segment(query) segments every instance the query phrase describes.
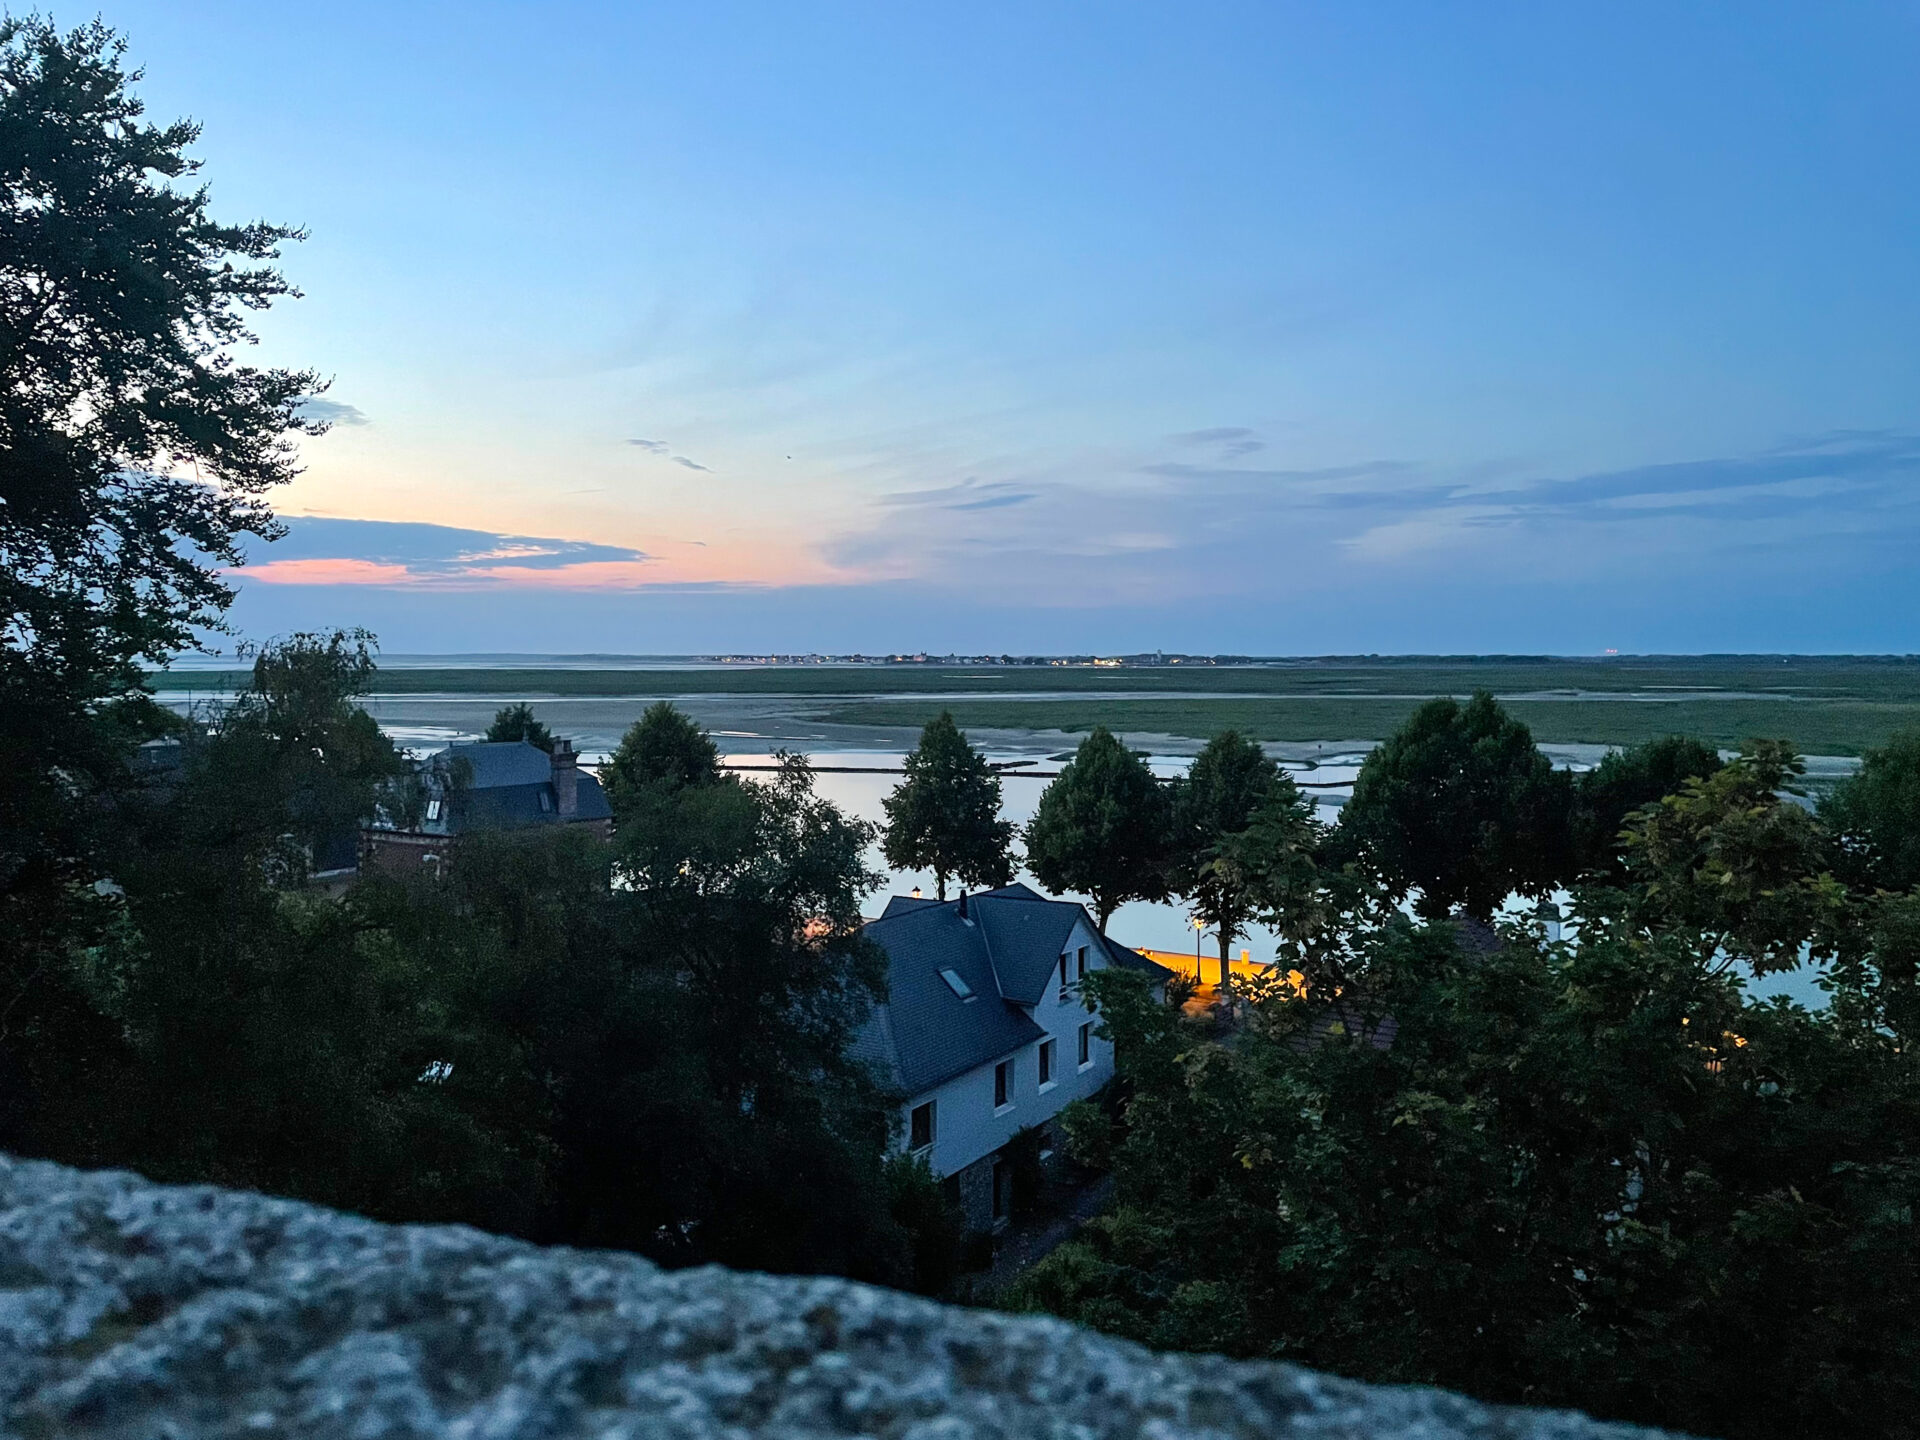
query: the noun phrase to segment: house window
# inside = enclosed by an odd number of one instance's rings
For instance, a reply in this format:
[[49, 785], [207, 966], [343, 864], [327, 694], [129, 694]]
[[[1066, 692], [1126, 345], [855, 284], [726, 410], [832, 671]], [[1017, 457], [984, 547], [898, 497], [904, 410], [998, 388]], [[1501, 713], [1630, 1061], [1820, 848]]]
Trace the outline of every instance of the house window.
[[544, 790], [538, 793], [539, 807], [542, 812], [550, 812], [553, 807], [553, 800], [551, 795]]
[[1081, 980], [1085, 979], [1087, 972], [1087, 965], [1088, 947], [1080, 946], [1077, 952], [1077, 978]]
[[974, 993], [962, 978], [957, 971], [951, 968], [944, 968], [939, 971], [941, 977], [956, 996], [964, 1000], [972, 998]]
[[1091, 1063], [1091, 1053], [1090, 1049], [1092, 1022], [1081, 1024], [1078, 1030], [1078, 1066], [1085, 1067]]
[[1063, 953], [1059, 958], [1059, 982], [1060, 987], [1063, 993], [1068, 985], [1068, 974], [1069, 956]]
[[913, 1108], [910, 1113], [909, 1136], [909, 1149], [916, 1154], [927, 1150], [933, 1145], [935, 1108], [933, 1101], [929, 1101]]
[[1010, 1074], [1011, 1062], [1001, 1062], [995, 1066], [994, 1081], [994, 1106], [996, 1111], [1006, 1108], [1010, 1105]]
[[437, 821], [441, 818], [443, 801], [438, 798], [428, 800], [426, 811], [426, 817], [428, 821]]
[[1040, 1087], [1045, 1087], [1053, 1083], [1054, 1055], [1055, 1042], [1051, 1039], [1041, 1042], [1038, 1053], [1038, 1079]]

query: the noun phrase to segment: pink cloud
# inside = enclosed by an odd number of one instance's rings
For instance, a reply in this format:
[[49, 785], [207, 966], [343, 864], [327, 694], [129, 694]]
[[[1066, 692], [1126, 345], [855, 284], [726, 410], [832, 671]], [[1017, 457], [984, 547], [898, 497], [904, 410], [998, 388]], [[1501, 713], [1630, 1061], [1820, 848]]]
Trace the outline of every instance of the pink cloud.
[[405, 565], [341, 557], [318, 557], [282, 560], [247, 566], [244, 571], [232, 572], [248, 580], [276, 584], [317, 585], [388, 585], [415, 582], [418, 578]]

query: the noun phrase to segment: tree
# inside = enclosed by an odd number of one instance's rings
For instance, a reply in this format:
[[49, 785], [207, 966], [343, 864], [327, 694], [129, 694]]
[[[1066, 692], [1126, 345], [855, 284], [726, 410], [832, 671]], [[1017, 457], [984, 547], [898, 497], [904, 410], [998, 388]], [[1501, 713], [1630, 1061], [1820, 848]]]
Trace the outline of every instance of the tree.
[[721, 781], [717, 749], [706, 731], [666, 700], [650, 705], [600, 769], [599, 776], [617, 819], [651, 790], [707, 786]]
[[1625, 875], [1619, 835], [1630, 814], [1679, 791], [1687, 779], [1710, 777], [1722, 764], [1716, 749], [1692, 737], [1672, 735], [1608, 753], [1596, 768], [1574, 778], [1569, 820], [1569, 841], [1573, 874], [1604, 873], [1617, 881]]
[[[221, 1181], [399, 1218], [447, 1218], [522, 1230], [534, 1221], [543, 1170], [536, 1129], [513, 1132], [475, 1124], [465, 1105], [480, 1069], [455, 1088], [421, 1083], [429, 1063], [468, 1052], [447, 1047], [463, 1013], [456, 996], [472, 966], [432, 966], [425, 946], [390, 942], [405, 908], [378, 902], [381, 886], [328, 900], [303, 884], [316, 855], [344, 838], [349, 856], [359, 828], [408, 770], [403, 758], [354, 699], [374, 670], [369, 637], [297, 635], [261, 651], [251, 686], [186, 740], [184, 762], [165, 783], [135, 793], [116, 809], [118, 842], [106, 855], [115, 881], [117, 920], [81, 971], [93, 1000], [116, 1027], [123, 1044], [95, 1050], [88, 1100], [94, 1116], [51, 1140], [58, 1154], [95, 1163], [130, 1164], [164, 1179]], [[538, 1114], [543, 1090], [531, 1075], [518, 1086], [522, 1110]]]
[[1854, 867], [1869, 882], [1889, 891], [1906, 891], [1920, 883], [1920, 729], [1898, 733], [1883, 747], [1867, 751], [1859, 771], [1832, 791], [1820, 807], [1822, 816], [1843, 839]]
[[484, 739], [489, 742], [507, 742], [523, 740], [550, 754], [554, 747], [554, 738], [548, 726], [536, 716], [531, 706], [523, 701], [500, 708], [485, 733]]
[[1173, 855], [1169, 881], [1172, 892], [1186, 896], [1196, 919], [1216, 930], [1219, 942], [1221, 984], [1229, 981], [1231, 944], [1250, 921], [1258, 903], [1236, 842], [1244, 837], [1255, 816], [1270, 806], [1298, 808], [1299, 789], [1255, 743], [1230, 730], [1213, 737], [1196, 756], [1187, 774], [1173, 789]]
[[1102, 934], [1114, 909], [1131, 899], [1161, 899], [1167, 892], [1167, 867], [1170, 856], [1172, 815], [1168, 794], [1144, 763], [1103, 726], [1096, 726], [1055, 780], [1045, 788], [1027, 832], [1028, 865], [1049, 889], [1082, 893], [1091, 899]]
[[968, 741], [947, 711], [925, 726], [918, 744], [905, 760], [906, 778], [883, 801], [888, 819], [882, 850], [889, 864], [901, 868], [934, 871], [937, 897], [944, 901], [949, 874], [966, 884], [989, 888], [1007, 884], [1012, 878], [1013, 823], [1000, 818], [1001, 783], [982, 756]]
[[[322, 388], [313, 373], [242, 365], [235, 350], [251, 339], [243, 317], [293, 292], [270, 263], [297, 231], [267, 224], [227, 225], [210, 218], [206, 188], [180, 185], [199, 169], [184, 153], [200, 133], [192, 122], [146, 123], [117, 36], [98, 21], [62, 34], [45, 20], [0, 18], [0, 775], [0, 1051], [0, 1088], [31, 1074], [69, 1073], [63, 1053], [85, 1048], [91, 1025], [65, 956], [104, 941], [118, 911], [92, 892], [112, 793], [127, 787], [134, 744], [169, 727], [142, 687], [141, 663], [162, 663], [218, 622], [233, 594], [221, 571], [240, 562], [243, 536], [279, 533], [263, 494], [296, 473], [292, 437], [325, 429], [302, 418], [299, 402]], [[47, 1096], [8, 1100], [30, 1111]]]
[[[48, 21], [0, 20], [0, 500], [0, 724], [10, 751], [56, 741], [73, 755], [90, 706], [142, 694], [136, 661], [163, 662], [219, 620], [234, 593], [220, 572], [242, 562], [241, 536], [275, 537], [279, 527], [261, 496], [297, 473], [291, 436], [325, 429], [301, 418], [300, 402], [320, 388], [315, 374], [236, 364], [233, 349], [252, 340], [242, 316], [294, 291], [268, 262], [300, 231], [266, 224], [227, 226], [208, 217], [206, 188], [175, 188], [200, 167], [183, 152], [199, 135], [194, 123], [146, 124], [122, 62], [124, 43], [98, 21], [61, 35]], [[43, 768], [7, 764], [9, 775]]]
[[[1503, 926], [1498, 946], [1466, 945], [1455, 923], [1394, 915], [1353, 936], [1345, 987], [1269, 988], [1230, 1041], [1209, 1040], [1123, 971], [1089, 977], [1131, 1098], [1122, 1125], [1078, 1123], [1069, 1134], [1077, 1155], [1113, 1155], [1117, 1206], [1025, 1275], [1002, 1303], [1061, 1314], [1152, 1345], [1292, 1359], [1374, 1381], [1444, 1385], [1496, 1401], [1575, 1406], [1608, 1417], [1748, 1440], [1816, 1434], [1909, 1435], [1919, 1396], [1920, 1063], [1914, 1060], [1916, 915], [1905, 897], [1836, 893], [1815, 818], [1777, 793], [1794, 769], [1785, 747], [1755, 744], [1744, 757], [1630, 820], [1628, 880], [1576, 891], [1577, 941], [1551, 941], [1535, 922]], [[1761, 972], [1803, 952], [1828, 962], [1832, 1003], [1820, 1012], [1747, 996], [1728, 963], [1727, 936], [1739, 970]]]
[[1830, 836], [1812, 811], [1783, 799], [1805, 767], [1786, 741], [1749, 741], [1738, 758], [1707, 777], [1684, 780], [1679, 792], [1631, 816], [1622, 837], [1632, 903], [1624, 913], [1631, 923], [1649, 931], [1683, 937], [1696, 948], [1698, 961], [1717, 973], [1742, 964], [1758, 975], [1787, 970], [1803, 964], [1803, 946], [1813, 942], [1822, 953], [1832, 949], [1850, 911], [1845, 888], [1830, 870], [1836, 853]]
[[1387, 879], [1404, 890], [1418, 887], [1420, 914], [1439, 918], [1457, 905], [1486, 920], [1510, 893], [1543, 894], [1564, 878], [1568, 782], [1535, 747], [1526, 725], [1507, 715], [1489, 693], [1479, 691], [1463, 706], [1445, 697], [1424, 703], [1390, 739], [1367, 755], [1339, 824], [1343, 839], [1359, 848]]
[[599, 975], [554, 1028], [564, 1156], [554, 1239], [637, 1249], [671, 1264], [719, 1261], [744, 1268], [821, 1271], [900, 1281], [912, 1268], [906, 1240], [894, 1227], [883, 1161], [891, 1111], [850, 1043], [885, 990], [884, 956], [861, 933], [860, 901], [879, 883], [864, 859], [875, 833], [815, 795], [804, 762], [789, 756], [768, 784], [728, 777], [697, 785], [655, 785], [617, 830], [610, 934], [594, 938], [602, 958], [580, 956], [583, 976]]

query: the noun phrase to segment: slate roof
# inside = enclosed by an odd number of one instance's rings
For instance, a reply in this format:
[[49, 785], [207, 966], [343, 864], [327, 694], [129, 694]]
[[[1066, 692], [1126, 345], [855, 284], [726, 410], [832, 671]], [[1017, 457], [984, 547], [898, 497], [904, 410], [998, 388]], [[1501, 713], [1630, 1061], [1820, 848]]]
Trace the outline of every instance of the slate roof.
[[[1086, 915], [1079, 903], [1048, 899], [1019, 884], [966, 896], [967, 916], [962, 919], [959, 902], [895, 896], [864, 932], [889, 955], [890, 1000], [879, 1008], [855, 1045], [856, 1053], [876, 1063], [900, 1091], [916, 1096], [968, 1070], [1002, 1059], [1047, 1035], [1026, 1010], [1043, 998], [1075, 922]], [[1105, 942], [1114, 963], [1166, 974], [1160, 967], [1115, 942]], [[952, 968], [974, 994], [969, 999], [958, 997], [939, 971]]]
[[449, 835], [484, 829], [516, 829], [540, 825], [611, 819], [611, 808], [596, 777], [579, 770], [576, 781], [577, 811], [571, 816], [561, 816], [552, 780], [552, 760], [548, 753], [523, 740], [506, 742], [472, 742], [451, 744], [428, 759], [430, 773], [448, 776], [455, 782], [446, 789], [447, 812], [441, 824]]
[[475, 790], [549, 783], [551, 771], [551, 755], [524, 740], [501, 742], [467, 742], [450, 744], [432, 758], [437, 762], [443, 760], [450, 768], [465, 763], [469, 771], [468, 787]]

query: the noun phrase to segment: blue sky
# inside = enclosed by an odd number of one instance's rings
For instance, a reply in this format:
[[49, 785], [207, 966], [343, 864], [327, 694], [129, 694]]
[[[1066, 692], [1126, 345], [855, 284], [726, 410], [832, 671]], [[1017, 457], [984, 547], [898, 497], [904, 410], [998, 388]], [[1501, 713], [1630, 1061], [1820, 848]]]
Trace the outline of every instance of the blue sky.
[[308, 297], [267, 318], [266, 353], [330, 373], [335, 430], [306, 447], [307, 472], [281, 499], [295, 530], [244, 573], [237, 622], [253, 635], [332, 622], [370, 624], [393, 650], [1026, 649], [1301, 651], [1920, 650], [1920, 84], [1920, 5], [1448, 5], [235, 5], [116, 3], [155, 115], [195, 115], [217, 212], [309, 225], [287, 266]]

